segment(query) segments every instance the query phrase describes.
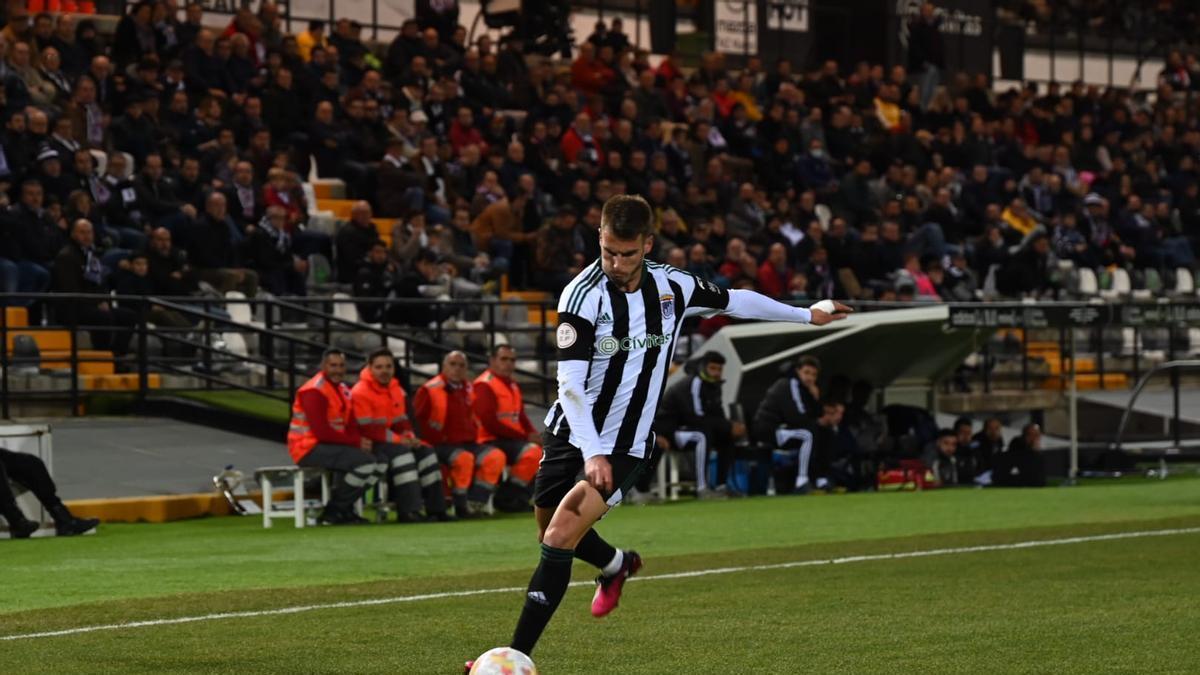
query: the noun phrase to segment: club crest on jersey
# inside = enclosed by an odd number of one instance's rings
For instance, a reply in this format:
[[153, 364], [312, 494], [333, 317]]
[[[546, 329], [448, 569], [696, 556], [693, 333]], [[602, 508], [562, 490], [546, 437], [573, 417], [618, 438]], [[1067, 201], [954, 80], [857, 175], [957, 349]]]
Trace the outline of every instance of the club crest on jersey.
[[674, 296], [670, 294], [667, 294], [660, 297], [662, 319], [669, 320], [673, 318], [674, 304]]

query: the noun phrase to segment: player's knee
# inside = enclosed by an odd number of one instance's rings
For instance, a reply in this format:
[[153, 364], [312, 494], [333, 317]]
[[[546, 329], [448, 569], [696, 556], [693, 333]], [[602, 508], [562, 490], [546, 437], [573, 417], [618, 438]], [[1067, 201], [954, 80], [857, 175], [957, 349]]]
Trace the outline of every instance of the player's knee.
[[546, 545], [556, 548], [569, 549], [573, 550], [578, 541], [579, 537], [574, 530], [578, 528], [572, 527], [573, 523], [569, 522], [562, 523], [558, 522], [552, 522], [543, 532], [541, 538], [541, 542]]

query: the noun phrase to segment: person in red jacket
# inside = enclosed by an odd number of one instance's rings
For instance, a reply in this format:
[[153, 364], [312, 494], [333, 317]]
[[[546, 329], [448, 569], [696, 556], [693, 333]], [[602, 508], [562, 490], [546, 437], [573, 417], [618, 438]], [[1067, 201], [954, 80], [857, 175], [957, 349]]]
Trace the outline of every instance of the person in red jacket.
[[444, 358], [440, 374], [426, 382], [417, 392], [414, 403], [414, 411], [421, 439], [434, 447], [439, 460], [448, 471], [456, 514], [461, 518], [481, 514], [494, 491], [505, 465], [505, 454], [499, 449], [476, 445], [478, 430], [472, 410], [472, 388], [467, 371], [467, 357], [460, 351], [452, 351]]
[[421, 510], [423, 505], [429, 521], [447, 521], [455, 519], [447, 513], [441, 485], [441, 475], [435, 451], [415, 436], [408, 415], [406, 394], [394, 376], [395, 364], [393, 355], [386, 347], [370, 353], [357, 382], [350, 392], [354, 419], [362, 435], [373, 440], [376, 456], [386, 464], [390, 490], [389, 495], [395, 505], [398, 523], [422, 522]]
[[571, 63], [571, 80], [573, 87], [589, 95], [602, 93], [617, 77], [613, 69], [596, 56], [596, 47], [590, 43], [586, 42], [579, 46], [579, 56]]
[[487, 155], [488, 145], [481, 132], [476, 126], [473, 110], [467, 106], [460, 106], [457, 111], [456, 116], [449, 129], [449, 138], [455, 156], [457, 157], [467, 145], [475, 145], [479, 147], [481, 155]]
[[794, 271], [788, 266], [787, 255], [787, 250], [781, 242], [770, 245], [767, 258], [758, 269], [757, 280], [758, 285], [757, 290], [765, 296], [776, 299], [782, 299], [790, 289]]
[[533, 426], [525, 411], [520, 387], [513, 379], [516, 363], [516, 351], [511, 345], [499, 344], [492, 351], [488, 368], [474, 381], [473, 390], [474, 395], [473, 408], [479, 426], [477, 440], [479, 444], [501, 449], [505, 454], [510, 468], [508, 482], [498, 491], [494, 501], [497, 508], [507, 511], [531, 511], [532, 483], [542, 456], [541, 435]]
[[320, 520], [324, 523], [336, 525], [367, 523], [354, 512], [354, 503], [378, 481], [387, 466], [378, 462], [373, 451], [373, 442], [360, 434], [352, 417], [350, 389], [344, 382], [346, 366], [344, 353], [332, 347], [323, 354], [320, 371], [298, 389], [294, 400], [287, 439], [289, 453], [298, 466], [331, 469], [339, 474]]
[[602, 152], [602, 147], [593, 134], [591, 117], [585, 112], [581, 112], [576, 115], [574, 123], [562, 136], [560, 143], [562, 154], [568, 164], [573, 164], [582, 159], [594, 164], [599, 162]]

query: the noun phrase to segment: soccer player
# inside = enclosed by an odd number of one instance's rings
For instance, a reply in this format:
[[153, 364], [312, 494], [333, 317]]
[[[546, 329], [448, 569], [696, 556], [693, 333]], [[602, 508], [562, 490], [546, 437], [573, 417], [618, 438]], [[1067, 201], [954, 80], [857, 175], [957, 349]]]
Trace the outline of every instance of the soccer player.
[[649, 467], [651, 451], [656, 442], [651, 430], [680, 327], [686, 315], [720, 313], [740, 318], [824, 324], [844, 317], [850, 308], [835, 302], [835, 313], [791, 307], [748, 290], [726, 290], [678, 269], [644, 260], [653, 245], [653, 212], [642, 197], [620, 195], [610, 198], [603, 207], [599, 239], [601, 258], [580, 272], [565, 288], [558, 303], [558, 399], [547, 414], [543, 459], [536, 476], [534, 500], [542, 557], [532, 576], [511, 647], [529, 655], [568, 588], [573, 558], [577, 557], [601, 570], [592, 606], [593, 616], [604, 617], [617, 606], [625, 579], [637, 573], [642, 564], [637, 552], [615, 549], [591, 527], [616, 504]]

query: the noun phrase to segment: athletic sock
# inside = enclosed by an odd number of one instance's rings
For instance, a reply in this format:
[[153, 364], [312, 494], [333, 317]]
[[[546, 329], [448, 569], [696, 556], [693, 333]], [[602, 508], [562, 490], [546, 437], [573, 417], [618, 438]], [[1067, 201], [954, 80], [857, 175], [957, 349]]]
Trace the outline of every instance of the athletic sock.
[[568, 588], [574, 554], [571, 550], [557, 548], [542, 544], [540, 562], [530, 581], [525, 602], [512, 640], [511, 647], [527, 655], [531, 654], [533, 649]]
[[574, 557], [598, 568], [604, 568], [613, 558], [617, 551], [612, 545], [607, 542], [593, 529], [589, 529], [577, 545], [574, 552]]
[[601, 569], [601, 574], [606, 578], [615, 576], [622, 568], [624, 560], [624, 555], [622, 550], [616, 549], [614, 555], [608, 564]]

